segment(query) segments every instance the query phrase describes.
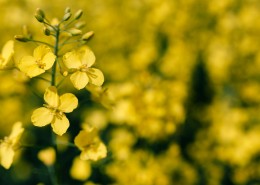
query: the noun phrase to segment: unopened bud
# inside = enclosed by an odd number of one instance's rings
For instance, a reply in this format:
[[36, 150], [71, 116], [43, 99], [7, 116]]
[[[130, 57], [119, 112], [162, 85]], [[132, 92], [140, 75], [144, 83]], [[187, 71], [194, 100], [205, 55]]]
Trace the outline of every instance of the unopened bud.
[[78, 10], [75, 14], [74, 19], [77, 20], [78, 19], [82, 16], [83, 12], [82, 10]]
[[86, 33], [82, 36], [82, 40], [87, 41], [91, 39], [94, 35], [94, 31], [90, 31]]
[[44, 12], [40, 9], [39, 8], [36, 10], [35, 17], [39, 22], [43, 22], [45, 17], [45, 16]]
[[37, 22], [44, 22], [44, 18], [41, 16], [37, 14], [35, 14], [35, 18], [39, 21]]
[[68, 13], [72, 12], [71, 11], [70, 7], [67, 7], [65, 10], [65, 14]]
[[45, 28], [44, 26], [43, 31], [46, 36], [48, 36], [52, 33], [51, 32], [46, 26]]
[[81, 35], [82, 33], [82, 31], [78, 29], [74, 28], [72, 28], [67, 31], [73, 36]]
[[42, 10], [39, 8], [36, 9], [36, 14], [40, 15], [41, 17], [45, 18], [45, 14], [44, 14], [43, 10]]
[[63, 21], [66, 21], [70, 19], [71, 15], [71, 13], [69, 12], [65, 14], [63, 18]]
[[14, 37], [17, 41], [24, 42], [29, 42], [27, 41], [31, 40], [26, 37], [22, 35], [15, 35]]
[[75, 25], [76, 28], [81, 29], [87, 24], [83, 21], [79, 22], [78, 21]]

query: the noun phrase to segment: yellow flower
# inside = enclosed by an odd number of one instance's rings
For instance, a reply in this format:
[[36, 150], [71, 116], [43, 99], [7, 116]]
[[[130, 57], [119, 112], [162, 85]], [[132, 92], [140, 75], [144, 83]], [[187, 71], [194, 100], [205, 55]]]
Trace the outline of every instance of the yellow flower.
[[50, 123], [52, 127], [54, 132], [59, 135], [63, 135], [67, 130], [69, 126], [69, 121], [65, 115], [64, 113], [69, 113], [73, 111], [78, 105], [78, 100], [74, 94], [68, 93], [64, 94], [61, 96], [58, 95], [56, 87], [52, 86], [51, 86], [45, 90], [44, 99], [46, 103], [46, 104], [42, 105], [45, 107], [41, 107], [35, 110], [32, 115], [31, 118], [32, 123], [36, 126], [40, 127], [44, 126]]
[[13, 40], [9, 40], [3, 47], [2, 51], [0, 55], [0, 69], [4, 69], [5, 68], [13, 61], [12, 59], [14, 52], [14, 42]]
[[21, 136], [24, 130], [24, 128], [22, 128], [22, 123], [20, 122], [16, 122], [13, 126], [11, 134], [10, 133], [9, 137], [5, 137], [4, 139], [0, 141], [0, 163], [4, 168], [9, 169], [13, 161], [14, 155], [17, 148], [18, 143]]
[[70, 77], [70, 79], [75, 88], [79, 90], [83, 88], [89, 83], [93, 84], [97, 86], [101, 86], [102, 85], [104, 81], [104, 77], [102, 72], [98, 69], [90, 67], [95, 63], [95, 56], [93, 52], [87, 47], [83, 47], [79, 49], [79, 50], [66, 53], [63, 58], [63, 61], [66, 67], [73, 73]]
[[53, 53], [50, 48], [44, 45], [41, 45], [34, 49], [33, 56], [23, 56], [18, 64], [18, 68], [28, 76], [31, 78], [41, 74], [52, 67], [55, 61], [56, 57]]
[[105, 145], [100, 140], [98, 136], [97, 129], [96, 129], [92, 127], [81, 131], [79, 133], [75, 138], [74, 142], [77, 147], [81, 150], [80, 159], [85, 160], [92, 160], [96, 161], [99, 159], [106, 157], [107, 153], [107, 150]]
[[42, 161], [46, 166], [50, 166], [53, 165], [56, 159], [56, 154], [54, 148], [50, 147], [47, 148], [42, 150], [38, 153], [38, 159]]
[[89, 161], [82, 160], [78, 157], [74, 158], [71, 169], [70, 170], [70, 174], [73, 179], [82, 180], [80, 181], [85, 181], [91, 174], [91, 165]]

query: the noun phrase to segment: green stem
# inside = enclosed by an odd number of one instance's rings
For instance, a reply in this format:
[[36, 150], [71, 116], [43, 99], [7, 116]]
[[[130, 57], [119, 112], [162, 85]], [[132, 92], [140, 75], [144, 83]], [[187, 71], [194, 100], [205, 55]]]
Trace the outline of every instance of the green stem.
[[[59, 46], [59, 40], [60, 30], [58, 26], [55, 29], [55, 38], [54, 53], [56, 57], [56, 59], [52, 68], [51, 77], [51, 86], [56, 86], [56, 70], [58, 58]], [[56, 175], [57, 167], [57, 163], [59, 162], [54, 162], [56, 163], [50, 168], [51, 180], [53, 185], [58, 185], [58, 180]], [[58, 161], [58, 153], [56, 140], [56, 136], [51, 129], [52, 137], [52, 146], [54, 147], [56, 155], [56, 160]]]
[[57, 179], [55, 175], [55, 170], [54, 166], [47, 166], [49, 173], [52, 174], [50, 178], [51, 181], [53, 185], [58, 185]]
[[51, 85], [54, 86], [55, 86], [56, 80], [56, 69], [58, 57], [59, 47], [59, 40], [60, 30], [58, 26], [57, 29], [57, 30], [55, 34], [55, 42], [54, 49], [54, 53], [56, 57], [56, 59], [52, 68], [52, 76]]
[[44, 21], [44, 24], [50, 27], [54, 30], [57, 31], [56, 27], [48, 23], [49, 21], [48, 22]]

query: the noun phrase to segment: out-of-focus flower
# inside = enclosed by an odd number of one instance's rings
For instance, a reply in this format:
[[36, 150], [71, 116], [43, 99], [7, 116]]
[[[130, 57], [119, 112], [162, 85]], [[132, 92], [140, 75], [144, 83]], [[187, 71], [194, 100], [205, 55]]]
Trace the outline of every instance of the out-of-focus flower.
[[12, 58], [14, 53], [14, 42], [13, 40], [9, 40], [9, 42], [8, 40], [4, 46], [3, 45], [2, 51], [0, 55], [0, 69], [3, 69], [12, 65], [13, 63], [11, 62], [13, 62]]
[[74, 141], [76, 146], [81, 150], [80, 159], [85, 160], [92, 160], [96, 161], [99, 159], [106, 157], [107, 153], [107, 151], [106, 147], [103, 142], [101, 142], [98, 136], [98, 134], [97, 129], [93, 127], [89, 127], [84, 130], [80, 131], [78, 135], [76, 136]]
[[56, 57], [53, 53], [50, 48], [44, 45], [41, 45], [34, 49], [33, 56], [26, 56], [22, 57], [18, 64], [17, 63], [18, 68], [28, 76], [31, 78], [39, 75], [43, 73], [52, 67], [56, 59]]
[[63, 59], [65, 66], [73, 73], [70, 77], [70, 79], [75, 88], [79, 90], [83, 88], [89, 83], [93, 84], [97, 86], [101, 86], [102, 85], [104, 81], [104, 77], [102, 72], [98, 69], [90, 67], [95, 63], [95, 56], [93, 52], [87, 47], [83, 47], [78, 50], [69, 52], [64, 55]]
[[0, 163], [5, 169], [9, 169], [13, 161], [14, 155], [15, 155], [15, 151], [17, 148], [19, 140], [24, 130], [24, 128], [22, 128], [22, 123], [20, 122], [16, 122], [13, 126], [11, 134], [7, 137], [0, 141]]
[[41, 160], [46, 166], [50, 166], [53, 165], [56, 159], [56, 154], [54, 148], [50, 147], [47, 148], [42, 150], [38, 153], [38, 157], [40, 161]]
[[86, 88], [91, 94], [91, 96], [92, 100], [100, 103], [105, 107], [109, 109], [110, 108], [112, 108], [114, 102], [112, 101], [114, 101], [111, 94], [108, 89], [109, 88], [102, 88], [101, 86], [91, 85], [93, 84], [88, 84], [86, 87]]
[[84, 181], [85, 180], [91, 175], [91, 166], [89, 162], [89, 161], [82, 160], [78, 157], [76, 157], [73, 161], [72, 168], [71, 166], [70, 173], [71, 177], [75, 179]]
[[51, 86], [45, 90], [44, 99], [47, 104], [42, 105], [45, 107], [41, 107], [35, 110], [32, 115], [31, 118], [32, 123], [36, 126], [41, 127], [51, 123], [54, 132], [59, 135], [63, 135], [67, 130], [69, 126], [69, 121], [65, 115], [64, 113], [69, 113], [73, 111], [78, 105], [78, 100], [75, 95], [71, 93], [67, 93], [60, 96], [58, 95], [56, 87], [52, 86]]

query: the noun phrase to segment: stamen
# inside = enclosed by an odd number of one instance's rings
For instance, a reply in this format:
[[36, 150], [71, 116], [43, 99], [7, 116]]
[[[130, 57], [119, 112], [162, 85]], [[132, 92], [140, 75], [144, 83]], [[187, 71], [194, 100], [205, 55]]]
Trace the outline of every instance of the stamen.
[[36, 62], [38, 66], [40, 69], [44, 69], [46, 65], [47, 64], [43, 63], [41, 59], [37, 60], [36, 61]]

